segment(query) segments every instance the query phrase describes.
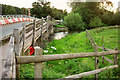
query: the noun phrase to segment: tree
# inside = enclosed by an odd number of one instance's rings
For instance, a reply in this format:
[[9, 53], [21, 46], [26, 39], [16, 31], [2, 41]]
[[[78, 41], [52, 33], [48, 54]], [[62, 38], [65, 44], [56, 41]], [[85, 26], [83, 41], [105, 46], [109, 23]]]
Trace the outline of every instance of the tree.
[[104, 24], [102, 23], [100, 18], [98, 16], [96, 17], [91, 19], [89, 25], [91, 28], [100, 27]]
[[82, 20], [81, 16], [77, 13], [70, 13], [69, 15], [64, 18], [63, 24], [69, 28], [67, 29], [80, 31], [84, 30], [85, 24]]
[[33, 8], [31, 8], [31, 14], [33, 15], [37, 15], [35, 16], [39, 18], [49, 16], [47, 15], [51, 14], [50, 2], [47, 2], [42, 0], [38, 0], [38, 2], [36, 2], [32, 3]]
[[[78, 13], [82, 16], [82, 20], [85, 22], [87, 23], [85, 24], [89, 24], [92, 17], [93, 19], [94, 17], [99, 15], [100, 14], [100, 10], [98, 6], [99, 6], [99, 3], [97, 2], [72, 2], [69, 4], [72, 8], [72, 12], [77, 13]], [[90, 27], [85, 27], [88, 28]]]

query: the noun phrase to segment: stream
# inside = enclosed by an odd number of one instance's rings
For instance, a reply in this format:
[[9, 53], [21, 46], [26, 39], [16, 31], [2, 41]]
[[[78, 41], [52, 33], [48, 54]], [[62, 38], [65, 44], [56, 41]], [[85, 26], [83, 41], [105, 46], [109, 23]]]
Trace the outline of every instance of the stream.
[[61, 39], [67, 35], [68, 35], [68, 32], [58, 32], [56, 33], [55, 33], [52, 35], [51, 36], [49, 39], [49, 41], [52, 41], [54, 39], [60, 40]]

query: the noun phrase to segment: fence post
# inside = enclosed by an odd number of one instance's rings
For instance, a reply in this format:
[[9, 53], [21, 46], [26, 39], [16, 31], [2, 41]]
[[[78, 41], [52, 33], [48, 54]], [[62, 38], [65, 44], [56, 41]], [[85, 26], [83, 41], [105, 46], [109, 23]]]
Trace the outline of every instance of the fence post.
[[[117, 65], [117, 54], [114, 54], [114, 65]], [[116, 50], [118, 50], [116, 46], [115, 49]]]
[[51, 16], [47, 16], [47, 41], [49, 36], [49, 30], [48, 32], [50, 21]]
[[25, 28], [25, 24], [23, 24], [23, 35], [22, 33], [23, 37], [23, 46], [21, 47], [23, 47], [22, 51], [22, 55], [24, 55], [24, 51], [25, 41], [25, 35], [26, 31]]
[[[98, 57], [95, 57], [95, 69], [98, 69]], [[96, 55], [98, 52], [98, 47], [99, 46], [95, 45], [95, 49]], [[98, 74], [95, 74], [95, 79], [97, 79], [99, 77]]]
[[[35, 73], [34, 78], [42, 78], [42, 62], [40, 63], [35, 63], [34, 68], [34, 75]], [[41, 48], [37, 46], [38, 47], [34, 47], [35, 49], [35, 56], [42, 56], [42, 48]]]
[[41, 24], [42, 22], [41, 29], [41, 44], [43, 41], [43, 33], [42, 35], [43, 29], [43, 18], [42, 16], [42, 20]]
[[[15, 54], [18, 56], [20, 56], [19, 49], [19, 40], [20, 42], [19, 35], [19, 30], [18, 29], [14, 29], [13, 31], [14, 41], [14, 46]], [[16, 67], [16, 75], [18, 79], [19, 77], [19, 66], [21, 65], [17, 64]]]
[[[104, 65], [104, 56], [102, 56], [102, 62]], [[104, 53], [105, 48], [103, 44], [103, 49], [102, 49]]]
[[35, 45], [35, 33], [36, 23], [36, 19], [34, 19], [33, 24], [33, 31], [32, 44], [33, 48]]

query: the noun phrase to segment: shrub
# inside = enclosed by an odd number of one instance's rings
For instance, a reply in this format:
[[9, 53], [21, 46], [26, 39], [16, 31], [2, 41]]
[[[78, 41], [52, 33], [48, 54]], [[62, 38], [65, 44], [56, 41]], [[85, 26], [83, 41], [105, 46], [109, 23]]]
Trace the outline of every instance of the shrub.
[[103, 26], [103, 24], [100, 18], [98, 16], [93, 18], [90, 20], [89, 26], [92, 28], [99, 27]]
[[69, 28], [67, 29], [74, 30], [78, 30], [76, 31], [80, 30], [84, 30], [85, 23], [83, 22], [81, 16], [77, 13], [70, 13], [69, 15], [64, 18], [63, 24]]

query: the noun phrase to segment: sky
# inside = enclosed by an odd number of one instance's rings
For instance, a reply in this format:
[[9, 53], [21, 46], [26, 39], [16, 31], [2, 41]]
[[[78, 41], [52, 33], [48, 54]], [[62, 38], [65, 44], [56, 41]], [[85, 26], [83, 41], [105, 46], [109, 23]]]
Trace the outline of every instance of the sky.
[[[12, 5], [13, 6], [19, 7], [22, 8], [22, 7], [25, 7], [25, 8], [31, 8], [32, 7], [32, 3], [38, 0], [0, 0], [0, 2], [2, 4]], [[63, 9], [64, 10], [67, 9], [68, 12], [70, 12], [71, 11], [71, 8], [67, 4], [68, 1], [70, 1], [70, 0], [49, 0], [51, 2], [51, 7], [54, 6], [55, 8], [57, 8], [57, 9]], [[109, 0], [112, 1], [114, 3], [114, 7], [113, 10], [118, 7], [118, 4], [117, 3], [118, 3], [118, 1], [120, 1], [120, 0]], [[48, 1], [48, 0], [47, 0]]]

